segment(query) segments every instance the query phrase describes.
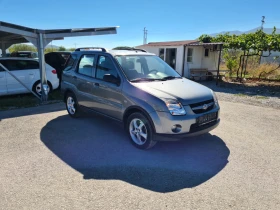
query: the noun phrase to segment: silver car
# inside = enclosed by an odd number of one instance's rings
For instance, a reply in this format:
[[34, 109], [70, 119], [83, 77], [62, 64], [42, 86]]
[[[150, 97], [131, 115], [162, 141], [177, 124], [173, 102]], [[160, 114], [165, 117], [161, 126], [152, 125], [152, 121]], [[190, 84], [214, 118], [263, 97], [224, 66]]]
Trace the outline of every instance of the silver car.
[[116, 50], [107, 51], [103, 48], [97, 49], [77, 49], [69, 58], [63, 71], [61, 88], [63, 92], [67, 111], [71, 117], [78, 117], [82, 108], [87, 109], [116, 120], [122, 122], [131, 140], [132, 144], [141, 149], [147, 149], [153, 147], [157, 141], [174, 140], [178, 140], [185, 137], [198, 135], [206, 133], [218, 126], [219, 122], [219, 106], [216, 95], [211, 89], [185, 78], [180, 75], [160, 58], [157, 56], [140, 49]]

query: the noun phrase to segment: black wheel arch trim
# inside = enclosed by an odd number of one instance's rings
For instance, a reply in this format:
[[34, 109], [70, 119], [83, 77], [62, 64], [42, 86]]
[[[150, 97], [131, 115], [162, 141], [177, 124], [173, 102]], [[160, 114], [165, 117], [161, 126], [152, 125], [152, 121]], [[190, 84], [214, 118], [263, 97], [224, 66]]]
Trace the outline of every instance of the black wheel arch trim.
[[[72, 93], [75, 97], [77, 100], [77, 97], [73, 90], [72, 90], [69, 88], [68, 88], [63, 91], [64, 98], [63, 96], [63, 100], [66, 104], [66, 99], [67, 93]], [[78, 101], [77, 102], [78, 104]]]
[[132, 106], [128, 107], [125, 111], [123, 115], [123, 123], [126, 123], [127, 117], [130, 115], [126, 116], [129, 111], [135, 109], [139, 110], [142, 113], [147, 117], [150, 122], [152, 126], [153, 132], [155, 133], [156, 131], [154, 123], [151, 117], [147, 111], [141, 107], [139, 106]]

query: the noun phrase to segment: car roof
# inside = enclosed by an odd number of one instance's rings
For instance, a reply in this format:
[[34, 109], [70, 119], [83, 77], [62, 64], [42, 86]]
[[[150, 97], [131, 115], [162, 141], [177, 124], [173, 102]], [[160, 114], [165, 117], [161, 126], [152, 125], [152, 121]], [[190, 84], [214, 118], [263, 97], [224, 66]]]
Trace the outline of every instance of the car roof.
[[57, 53], [72, 53], [72, 51], [54, 51]]
[[105, 54], [107, 53], [113, 55], [111, 56], [124, 55], [154, 55], [156, 54], [140, 51], [142, 50], [106, 50], [106, 52], [105, 52], [101, 50], [87, 50], [83, 51], [84, 50], [80, 51], [76, 51], [72, 53], [75, 54], [85, 54], [85, 52], [88, 54], [101, 53], [105, 53]]
[[28, 51], [15, 51], [13, 52], [11, 53], [36, 53], [38, 52]]
[[17, 57], [0, 57], [0, 60], [25, 60], [38, 61], [38, 59], [31, 58]]
[[154, 55], [156, 54], [141, 51], [139, 50], [110, 50], [107, 52], [113, 55], [113, 56], [120, 55]]

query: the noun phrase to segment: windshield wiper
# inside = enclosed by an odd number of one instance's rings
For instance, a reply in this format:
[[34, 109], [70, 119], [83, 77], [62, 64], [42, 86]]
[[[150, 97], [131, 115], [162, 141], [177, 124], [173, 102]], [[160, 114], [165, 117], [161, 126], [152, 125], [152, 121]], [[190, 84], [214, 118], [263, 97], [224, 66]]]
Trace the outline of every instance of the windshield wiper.
[[162, 80], [167, 80], [178, 79], [182, 77], [169, 76], [165, 76], [167, 77], [163, 77]]
[[135, 82], [148, 81], [153, 81], [158, 80], [160, 79], [148, 78], [136, 78], [129, 81], [131, 82]]

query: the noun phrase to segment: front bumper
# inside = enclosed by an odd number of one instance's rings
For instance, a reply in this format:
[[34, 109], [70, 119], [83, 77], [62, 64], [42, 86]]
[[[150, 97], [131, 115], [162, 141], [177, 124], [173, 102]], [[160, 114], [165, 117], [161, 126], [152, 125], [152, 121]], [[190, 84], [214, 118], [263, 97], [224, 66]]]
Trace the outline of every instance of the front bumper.
[[199, 126], [196, 124], [191, 125], [190, 130], [189, 132], [180, 134], [170, 134], [156, 133], [155, 136], [155, 140], [158, 141], [177, 141], [187, 137], [189, 137], [201, 135], [209, 132], [218, 126], [220, 122], [220, 119], [217, 119], [217, 120], [210, 122], [204, 125]]

